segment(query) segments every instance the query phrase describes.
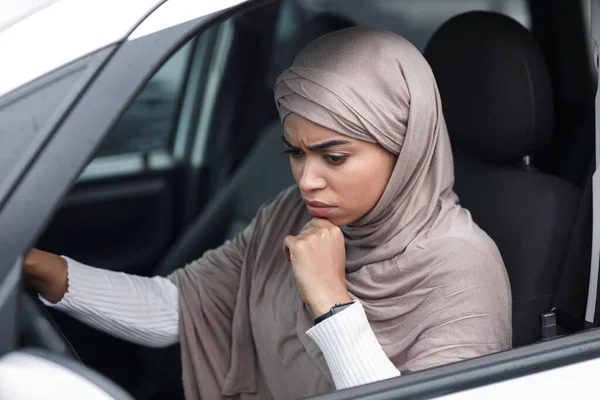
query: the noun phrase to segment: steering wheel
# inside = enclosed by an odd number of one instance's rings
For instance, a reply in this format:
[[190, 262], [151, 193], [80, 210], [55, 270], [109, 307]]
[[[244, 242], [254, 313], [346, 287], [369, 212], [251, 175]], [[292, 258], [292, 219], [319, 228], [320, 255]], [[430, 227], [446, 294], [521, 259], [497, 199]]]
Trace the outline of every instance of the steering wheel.
[[81, 360], [70, 343], [34, 292], [27, 289], [21, 294], [20, 325], [19, 338], [22, 346], [44, 348], [55, 354], [58, 354], [81, 362]]

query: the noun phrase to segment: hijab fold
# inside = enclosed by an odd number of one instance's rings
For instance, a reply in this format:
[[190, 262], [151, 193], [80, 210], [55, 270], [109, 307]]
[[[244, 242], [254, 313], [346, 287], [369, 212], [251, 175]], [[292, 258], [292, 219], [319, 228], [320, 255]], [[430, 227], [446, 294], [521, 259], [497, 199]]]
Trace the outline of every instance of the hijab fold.
[[[402, 37], [382, 29], [350, 28], [320, 37], [307, 46], [296, 58], [292, 67], [284, 71], [276, 81], [275, 100], [282, 122], [291, 112], [349, 137], [378, 144], [397, 157], [396, 164], [385, 191], [374, 208], [353, 224], [343, 227], [346, 249], [346, 283], [351, 296], [362, 302], [370, 324], [385, 353], [402, 372], [410, 372], [507, 349], [511, 346], [511, 292], [503, 262], [493, 241], [472, 222], [469, 212], [461, 208], [452, 189], [454, 181], [452, 155], [439, 94], [432, 71], [418, 50]], [[320, 350], [304, 333], [311, 327], [313, 316], [300, 299], [291, 268], [280, 251], [284, 236], [298, 233], [310, 219], [297, 188], [291, 187], [263, 206], [251, 224], [235, 239], [171, 275], [180, 292], [183, 380], [187, 398], [270, 398], [283, 399], [309, 396], [333, 389], [331, 376]]]

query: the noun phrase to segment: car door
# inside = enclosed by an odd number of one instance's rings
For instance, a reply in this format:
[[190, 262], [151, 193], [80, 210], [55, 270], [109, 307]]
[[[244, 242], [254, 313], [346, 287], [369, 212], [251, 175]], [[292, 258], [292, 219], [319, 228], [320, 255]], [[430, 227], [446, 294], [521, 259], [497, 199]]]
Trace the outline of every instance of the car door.
[[[231, 121], [223, 122], [217, 110], [225, 107], [233, 120], [240, 102], [231, 86], [244, 86], [244, 73], [233, 68], [256, 43], [258, 39], [246, 40], [242, 27], [229, 20], [190, 38], [171, 54], [167, 54], [164, 63], [150, 75], [139, 93], [119, 116], [97, 148], [91, 161], [77, 179], [35, 246], [59, 254], [67, 254], [88, 264], [103, 268], [149, 276], [167, 249], [229, 174], [239, 157], [227, 155], [232, 147], [229, 132], [235, 128]], [[261, 18], [261, 23], [268, 24], [267, 20]]]
[[[110, 130], [97, 149], [93, 159], [79, 176], [41, 237], [35, 246], [59, 254], [67, 254], [77, 260], [96, 267], [149, 276], [171, 244], [227, 177], [236, 159], [229, 151], [231, 146], [230, 133], [237, 129], [231, 120], [222, 120], [218, 108], [235, 115], [242, 97], [234, 91], [252, 76], [239, 70], [240, 62], [257, 43], [253, 27], [250, 31], [243, 22], [259, 19], [267, 27], [269, 21], [261, 15], [244, 14], [244, 19], [228, 19], [188, 38], [174, 51], [169, 52]], [[52, 316], [73, 345], [84, 362], [102, 372], [134, 392], [146, 393], [152, 382], [143, 381], [141, 353], [147, 350], [93, 329], [56, 310], [49, 310]]]
[[[212, 29], [192, 38], [176, 49], [143, 86], [139, 93], [121, 114], [97, 148], [92, 159], [78, 177], [34, 247], [58, 254], [64, 254], [92, 266], [140, 275], [150, 275], [158, 262], [182, 228], [183, 200], [190, 200], [183, 192], [187, 187], [185, 179], [190, 170], [188, 154], [181, 150], [184, 142], [194, 141], [198, 115], [194, 110], [202, 103], [205, 72], [211, 50], [222, 30]], [[149, 385], [141, 384], [140, 347], [98, 331], [59, 311], [49, 310], [50, 314], [76, 350], [83, 362], [106, 375], [139, 397]], [[200, 182], [210, 176], [206, 165], [200, 165], [197, 178]]]
[[[223, 45], [223, 37], [229, 35], [227, 23], [211, 30], [204, 27], [241, 1], [222, 2], [218, 5], [172, 0], [148, 16], [124, 41], [111, 44], [90, 53], [3, 96], [0, 109], [4, 141], [0, 156], [3, 166], [11, 165], [5, 176], [0, 175], [0, 213], [3, 226], [0, 275], [0, 311], [2, 330], [0, 351], [5, 352], [18, 346], [17, 315], [21, 263], [26, 250], [34, 245], [63, 254], [69, 252], [96, 266], [143, 274], [159, 259], [188, 218], [200, 209], [200, 198], [211, 193], [202, 182], [209, 157], [203, 157], [205, 137], [197, 137], [213, 128], [202, 119], [202, 113], [213, 113], [201, 99], [206, 93], [202, 86], [220, 84], [214, 78], [218, 74], [207, 74], [206, 66], [215, 61], [209, 55], [215, 43]], [[68, 335], [71, 341], [85, 343], [81, 356], [85, 362], [86, 347], [95, 355], [106, 353], [120, 356], [97, 359], [94, 367], [110, 372], [135, 368], [130, 359], [131, 353], [103, 341], [81, 326], [76, 326]], [[18, 130], [22, 121], [32, 122], [37, 149]], [[191, 177], [200, 188], [193, 199], [183, 193]], [[136, 28], [137, 20], [133, 19], [131, 28]], [[212, 172], [218, 165], [210, 164]]]
[[34, 247], [60, 254], [72, 254], [74, 258], [98, 267], [138, 274], [148, 274], [180, 229], [181, 208], [179, 203], [185, 168], [185, 155], [175, 153], [176, 143], [188, 140], [193, 133], [192, 120], [195, 116], [187, 110], [200, 101], [203, 92], [198, 77], [204, 68], [205, 55], [214, 43], [215, 35], [210, 32], [188, 42], [171, 56], [150, 79], [114, 125], [101, 143], [92, 160], [78, 178]]

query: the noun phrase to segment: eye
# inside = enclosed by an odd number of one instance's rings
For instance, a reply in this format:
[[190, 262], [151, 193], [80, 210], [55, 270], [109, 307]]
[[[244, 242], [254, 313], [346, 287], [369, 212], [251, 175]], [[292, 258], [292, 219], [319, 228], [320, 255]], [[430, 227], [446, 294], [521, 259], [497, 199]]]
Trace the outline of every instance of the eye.
[[327, 154], [322, 157], [329, 163], [333, 165], [340, 165], [344, 163], [346, 161], [347, 157], [346, 155], [331, 155]]
[[283, 151], [285, 154], [289, 154], [291, 157], [296, 158], [300, 157], [304, 154], [302, 150], [298, 149], [287, 149]]

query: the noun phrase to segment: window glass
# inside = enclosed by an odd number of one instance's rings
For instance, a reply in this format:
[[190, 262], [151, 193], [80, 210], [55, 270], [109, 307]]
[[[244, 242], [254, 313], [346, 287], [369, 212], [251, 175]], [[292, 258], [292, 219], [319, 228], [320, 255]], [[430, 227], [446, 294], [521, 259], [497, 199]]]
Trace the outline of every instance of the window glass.
[[[414, 44], [418, 49], [423, 50], [429, 38], [440, 25], [451, 17], [464, 12], [476, 10], [485, 10], [498, 12], [512, 17], [529, 28], [530, 23], [526, 0], [378, 0], [288, 0], [289, 3], [294, 3], [301, 13], [307, 18], [315, 14], [324, 13], [332, 13], [345, 17], [355, 24], [383, 28], [393, 31], [403, 36]], [[282, 34], [291, 33], [289, 27], [284, 25], [279, 27]]]
[[170, 148], [177, 121], [177, 116], [184, 85], [192, 43], [192, 41], [184, 46], [167, 61], [148, 82], [117, 123], [107, 135], [97, 153], [97, 157], [136, 152], [146, 152], [152, 150]]

